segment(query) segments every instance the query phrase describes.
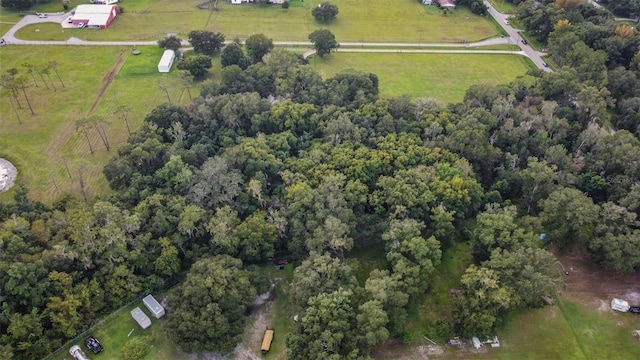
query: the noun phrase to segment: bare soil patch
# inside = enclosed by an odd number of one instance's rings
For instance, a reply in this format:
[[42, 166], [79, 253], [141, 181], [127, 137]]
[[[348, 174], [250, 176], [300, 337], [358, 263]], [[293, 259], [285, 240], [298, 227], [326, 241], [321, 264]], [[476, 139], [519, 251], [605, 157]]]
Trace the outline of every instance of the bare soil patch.
[[611, 270], [606, 270], [602, 268], [592, 260], [590, 255], [584, 249], [563, 255], [557, 255], [560, 260], [569, 274], [564, 277], [566, 288], [562, 294], [592, 306], [600, 311], [609, 310], [609, 300], [614, 297], [625, 299], [633, 305], [640, 305], [640, 270], [630, 274], [624, 274]]
[[93, 113], [100, 101], [104, 95], [107, 89], [112, 82], [119, 70], [119, 69], [123, 62], [123, 53], [121, 52], [115, 65], [102, 79], [102, 86], [100, 91], [97, 97], [94, 101], [91, 108], [88, 113], [89, 115]]

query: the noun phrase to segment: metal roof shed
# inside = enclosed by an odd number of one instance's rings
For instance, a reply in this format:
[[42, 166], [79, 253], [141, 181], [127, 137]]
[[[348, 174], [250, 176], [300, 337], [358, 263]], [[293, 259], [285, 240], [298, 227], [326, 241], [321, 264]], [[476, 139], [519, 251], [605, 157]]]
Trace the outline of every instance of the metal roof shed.
[[151, 312], [154, 317], [158, 319], [165, 315], [165, 310], [154, 297], [150, 294], [149, 295], [144, 298], [143, 297], [143, 302], [147, 309]]
[[138, 324], [139, 324], [142, 329], [146, 329], [147, 328], [151, 325], [151, 320], [138, 306], [131, 311], [131, 315]]

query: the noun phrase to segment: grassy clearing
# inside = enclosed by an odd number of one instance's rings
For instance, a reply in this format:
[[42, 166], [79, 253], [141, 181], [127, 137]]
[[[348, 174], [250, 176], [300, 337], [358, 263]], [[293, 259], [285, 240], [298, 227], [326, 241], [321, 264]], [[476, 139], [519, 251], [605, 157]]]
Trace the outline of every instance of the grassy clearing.
[[609, 310], [603, 311], [591, 309], [572, 298], [562, 298], [556, 305], [540, 309], [522, 310], [511, 314], [503, 328], [498, 331], [502, 346], [498, 349], [488, 349], [487, 353], [478, 357], [496, 359], [640, 359], [640, 347], [632, 335], [632, 330], [640, 327], [640, 319], [636, 316], [625, 313], [616, 313]]
[[471, 253], [471, 245], [467, 242], [456, 243], [452, 248], [444, 251], [441, 264], [437, 266], [435, 271], [432, 275], [431, 287], [423, 302], [417, 306], [409, 309], [409, 321], [407, 324], [407, 331], [412, 334], [414, 339], [422, 339], [425, 333], [429, 333], [429, 337], [439, 342], [443, 342], [447, 339], [441, 338], [435, 333], [434, 326], [435, 320], [441, 320], [451, 323], [453, 307], [452, 304], [450, 290], [459, 288], [459, 280], [466, 269], [472, 262]]
[[[104, 348], [103, 352], [98, 355], [94, 355], [84, 344], [83, 338], [78, 344], [82, 347], [84, 352], [92, 358], [98, 358], [104, 360], [122, 360], [124, 357], [121, 350], [128, 341], [136, 337], [143, 336], [151, 336], [152, 340], [151, 348], [149, 352], [143, 359], [148, 360], [177, 360], [190, 359], [189, 355], [183, 352], [168, 338], [164, 325], [164, 319], [157, 319], [153, 318], [141, 302], [143, 301], [139, 301], [134, 304], [124, 309], [124, 311], [98, 328], [92, 333], [100, 342]], [[130, 315], [130, 311], [136, 307], [140, 307], [151, 319], [152, 325], [143, 331]], [[67, 359], [70, 357], [66, 351], [53, 359], [60, 360]], [[127, 336], [132, 329], [133, 331], [130, 337]]]
[[[105, 195], [109, 190], [101, 169], [113, 155], [116, 148], [125, 142], [128, 136], [126, 126], [114, 113], [115, 108], [120, 104], [131, 106], [132, 110], [129, 119], [132, 130], [137, 129], [148, 112], [154, 107], [168, 100], [159, 85], [166, 85], [173, 102], [188, 103], [187, 95], [183, 94], [182, 83], [175, 71], [169, 74], [157, 73], [157, 62], [160, 58], [156, 47], [139, 47], [143, 54], [138, 57], [131, 56], [129, 47], [79, 47], [65, 46], [25, 48], [7, 46], [0, 49], [0, 60], [5, 68], [15, 67], [26, 74], [21, 64], [27, 61], [41, 66], [45, 60], [58, 62], [58, 70], [66, 87], [63, 89], [53, 73], [51, 83], [56, 87], [56, 91], [46, 89], [37, 77], [38, 87], [32, 86], [26, 90], [36, 113], [32, 117], [23, 99], [23, 108], [13, 111], [8, 97], [0, 97], [0, 129], [0, 156], [10, 159], [19, 170], [19, 181], [26, 181], [33, 197], [46, 202], [51, 202], [62, 194], [79, 192], [79, 172], [81, 171], [89, 196]], [[87, 116], [95, 102], [95, 114], [104, 116], [106, 123], [106, 132], [113, 151], [107, 152], [95, 131], [89, 131], [90, 140], [96, 152], [91, 154], [86, 140], [75, 128], [75, 121]], [[116, 75], [101, 95], [102, 90], [111, 70], [125, 68], [125, 73]], [[145, 68], [137, 66], [139, 60], [145, 59]], [[2, 195], [2, 199], [8, 199], [13, 195], [9, 192]], [[197, 96], [197, 85], [193, 85], [192, 95]], [[144, 56], [149, 53], [157, 60], [152, 61]], [[71, 180], [65, 166], [65, 160], [71, 173]], [[18, 115], [23, 123], [18, 123]]]
[[334, 53], [324, 58], [314, 57], [310, 58], [310, 62], [324, 78], [330, 77], [342, 70], [352, 68], [377, 74], [380, 80], [380, 91], [383, 96], [396, 96], [408, 94], [414, 97], [433, 97], [445, 102], [457, 102], [462, 100], [466, 91], [471, 84], [494, 84], [507, 83], [524, 74], [533, 66], [526, 57], [511, 55], [473, 54], [411, 54], [371, 53]]
[[505, 14], [513, 13], [516, 8], [516, 7], [513, 3], [503, 0], [488, 0], [498, 12]]
[[263, 357], [266, 359], [286, 359], [286, 338], [294, 329], [294, 325], [293, 318], [296, 313], [293, 304], [293, 295], [291, 286], [289, 285], [293, 279], [293, 265], [288, 263], [282, 271], [270, 269], [272, 278], [279, 279], [276, 284], [274, 291], [274, 300], [270, 314], [268, 316], [268, 324], [275, 330], [274, 335], [275, 333], [270, 352]]
[[[322, 0], [294, 1], [290, 9], [282, 9], [280, 5], [256, 4], [233, 5], [222, 1], [218, 2], [218, 11], [202, 10], [195, 7], [201, 0], [174, 1], [168, 0], [143, 0], [136, 2], [121, 4], [126, 10], [105, 30], [82, 29], [72, 32], [73, 36], [88, 40], [149, 40], [160, 39], [168, 33], [175, 33], [184, 38], [189, 31], [196, 29], [207, 29], [224, 33], [228, 39], [238, 38], [244, 39], [255, 33], [263, 33], [277, 41], [307, 41], [308, 34], [319, 28], [329, 28], [339, 41], [413, 42], [436, 42], [455, 43], [479, 41], [497, 35], [497, 30], [486, 18], [474, 15], [467, 8], [460, 8], [445, 16], [434, 6], [425, 6], [416, 1], [396, 0], [371, 0], [365, 3], [353, 0], [338, 0], [333, 2], [339, 6], [340, 12], [334, 23], [320, 24], [312, 17], [310, 9]], [[20, 38], [38, 40], [45, 35], [26, 30], [19, 33]], [[50, 29], [59, 38], [61, 30]], [[38, 10], [44, 11], [44, 6], [37, 6]], [[50, 3], [51, 8], [61, 5]]]

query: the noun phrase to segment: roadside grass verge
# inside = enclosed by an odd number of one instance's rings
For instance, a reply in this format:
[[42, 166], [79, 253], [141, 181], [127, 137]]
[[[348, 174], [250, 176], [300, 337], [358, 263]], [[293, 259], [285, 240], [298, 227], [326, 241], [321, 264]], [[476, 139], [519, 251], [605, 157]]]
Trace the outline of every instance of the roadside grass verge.
[[516, 8], [516, 6], [512, 3], [505, 0], [488, 0], [498, 12], [505, 14], [509, 14], [513, 12]]
[[[196, 8], [200, 0], [177, 1], [165, 0], [144, 0], [139, 2], [121, 4], [125, 9], [107, 29], [100, 30], [82, 29], [72, 35], [85, 40], [153, 40], [162, 38], [168, 33], [175, 33], [184, 38], [193, 29], [205, 29], [223, 33], [228, 40], [236, 38], [245, 39], [255, 33], [263, 33], [277, 41], [307, 41], [308, 34], [319, 28], [327, 28], [335, 34], [338, 41], [376, 42], [451, 43], [473, 42], [497, 35], [497, 30], [486, 18], [472, 14], [467, 8], [460, 8], [444, 16], [442, 12], [434, 6], [425, 6], [416, 1], [410, 2], [403, 0], [371, 0], [364, 6], [359, 2], [347, 0], [334, 1], [341, 11], [335, 21], [328, 23], [319, 23], [312, 17], [310, 9], [318, 5], [322, 0], [313, 0], [298, 3], [286, 10], [279, 5], [251, 4], [234, 5], [219, 0], [217, 11]], [[19, 33], [21, 39], [29, 40], [45, 36], [29, 31]], [[52, 9], [62, 5], [51, 3]], [[59, 28], [51, 32], [61, 33]]]
[[536, 38], [532, 36], [527, 32], [523, 32], [525, 31], [519, 33], [521, 37], [527, 41], [531, 47], [532, 47], [536, 50], [540, 52], [543, 47], [546, 47], [546, 44], [539, 42]]
[[[55, 74], [51, 74], [51, 84], [56, 87], [56, 91], [46, 89], [40, 78], [36, 75], [39, 86], [35, 87], [30, 77], [27, 92], [35, 112], [32, 117], [22, 97], [22, 109], [13, 110], [8, 97], [0, 97], [0, 127], [2, 131], [0, 138], [0, 156], [10, 159], [18, 169], [20, 181], [26, 181], [33, 198], [49, 203], [65, 194], [80, 195], [79, 178], [81, 172], [89, 198], [107, 194], [110, 190], [102, 172], [104, 166], [114, 154], [118, 146], [126, 142], [128, 135], [125, 123], [113, 112], [118, 105], [130, 105], [129, 125], [132, 131], [137, 130], [147, 113], [154, 107], [168, 100], [159, 85], [166, 85], [173, 102], [188, 103], [188, 96], [183, 93], [183, 85], [175, 70], [168, 74], [157, 73], [157, 62], [148, 66], [145, 76], [115, 75], [109, 85], [104, 86], [111, 71], [126, 68], [129, 60], [133, 58], [129, 47], [47, 46], [31, 46], [27, 52], [22, 46], [6, 46], [0, 52], [3, 67], [19, 69], [20, 73], [28, 76], [21, 63], [28, 62], [39, 66], [49, 61], [56, 61], [60, 75], [66, 87], [62, 88]], [[82, 133], [76, 130], [75, 122], [87, 116], [95, 102], [95, 114], [104, 117], [107, 137], [112, 147], [108, 153], [94, 129], [89, 129], [88, 134], [95, 152], [91, 154], [87, 142]], [[157, 47], [140, 47], [144, 54], [155, 53]], [[192, 95], [197, 96], [198, 83], [192, 86]], [[8, 199], [13, 196], [10, 191], [1, 198]], [[67, 172], [68, 166], [71, 178]]]
[[509, 82], [525, 74], [533, 65], [526, 57], [515, 55], [473, 54], [405, 54], [383, 53], [333, 53], [325, 58], [314, 56], [310, 58], [310, 64], [326, 79], [345, 69], [355, 69], [377, 74], [380, 80], [380, 92], [382, 96], [391, 97], [406, 94], [416, 97], [426, 97], [435, 98], [445, 102], [458, 102], [462, 100], [468, 87], [475, 84], [487, 84], [494, 85]]

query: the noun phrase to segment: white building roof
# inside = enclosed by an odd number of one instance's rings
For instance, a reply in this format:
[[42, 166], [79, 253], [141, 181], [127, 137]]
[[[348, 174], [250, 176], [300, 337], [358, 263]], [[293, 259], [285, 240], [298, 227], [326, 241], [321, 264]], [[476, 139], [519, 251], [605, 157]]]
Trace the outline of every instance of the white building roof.
[[155, 314], [161, 313], [164, 309], [157, 301], [152, 295], [149, 295], [144, 298], [143, 297], [143, 302], [147, 308]]
[[93, 4], [95, 5], [87, 4], [78, 5], [73, 16], [73, 20], [85, 20], [87, 21], [86, 25], [91, 26], [102, 26], [106, 25], [112, 12], [117, 11], [115, 5], [103, 5]]
[[151, 320], [138, 306], [131, 311], [131, 314], [135, 321], [144, 329], [148, 328], [151, 324]]

